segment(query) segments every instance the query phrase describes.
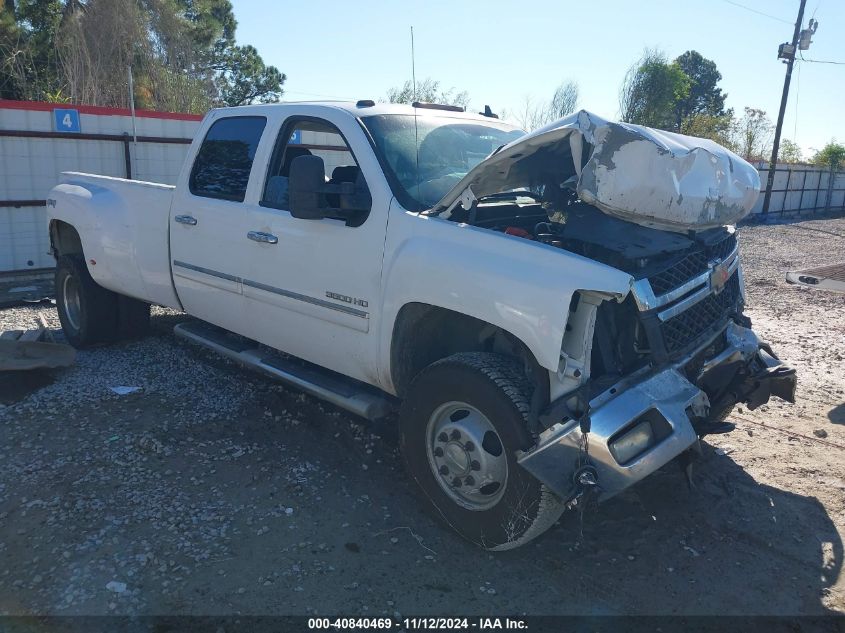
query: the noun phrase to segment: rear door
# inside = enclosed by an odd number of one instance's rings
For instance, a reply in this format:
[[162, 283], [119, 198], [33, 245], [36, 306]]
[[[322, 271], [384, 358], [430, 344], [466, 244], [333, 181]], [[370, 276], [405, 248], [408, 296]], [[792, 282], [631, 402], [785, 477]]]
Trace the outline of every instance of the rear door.
[[244, 302], [242, 278], [246, 275], [248, 218], [244, 201], [251, 176], [256, 152], [266, 124], [264, 116], [228, 116], [224, 113], [211, 123], [198, 151], [186, 181], [180, 182], [172, 206], [170, 220], [171, 261], [174, 284], [183, 307], [190, 314], [230, 330], [241, 331], [244, 325]]

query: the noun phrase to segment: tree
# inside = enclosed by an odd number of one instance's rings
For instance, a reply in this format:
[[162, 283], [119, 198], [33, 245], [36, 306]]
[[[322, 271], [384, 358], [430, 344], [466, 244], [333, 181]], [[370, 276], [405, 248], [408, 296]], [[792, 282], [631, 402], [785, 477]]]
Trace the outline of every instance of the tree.
[[440, 88], [440, 82], [429, 77], [416, 85], [416, 91], [412, 80], [408, 80], [400, 87], [395, 87], [388, 90], [387, 99], [390, 103], [399, 103], [410, 104], [414, 102], [435, 103], [458, 106], [468, 108], [470, 97], [467, 91], [456, 92], [454, 87], [444, 90]]
[[734, 138], [735, 134], [735, 121], [729, 113], [720, 116], [701, 113], [690, 115], [681, 121], [680, 133], [691, 136], [709, 139], [735, 152], [737, 148]]
[[674, 63], [686, 74], [690, 81], [688, 94], [678, 99], [675, 105], [675, 117], [677, 129], [681, 128], [684, 120], [695, 115], [702, 114], [717, 117], [733, 113], [729, 111], [726, 112], [724, 106], [727, 95], [716, 85], [723, 78], [714, 61], [705, 58], [696, 51], [688, 51], [677, 57]]
[[235, 34], [237, 25], [230, 0], [135, 0], [147, 3], [151, 7], [158, 33], [162, 56], [177, 68], [177, 76], [163, 74], [179, 91], [184, 83], [178, 75], [196, 78], [208, 86], [213, 105], [241, 105], [254, 102], [277, 102], [283, 93], [282, 86], [287, 77], [275, 67], [266, 65], [254, 46], [236, 46]]
[[829, 167], [830, 169], [837, 170], [845, 163], [845, 145], [838, 143], [833, 138], [826, 146], [816, 153], [812, 160], [813, 164]]
[[506, 117], [511, 117], [517, 121], [523, 129], [528, 130], [536, 129], [566, 116], [574, 112], [578, 106], [579, 94], [579, 88], [576, 82], [568, 80], [561, 83], [556, 89], [550, 101], [537, 103], [531, 97], [525, 96], [522, 110], [516, 113], [502, 113]]
[[743, 117], [738, 122], [736, 128], [736, 144], [741, 155], [748, 161], [765, 160], [770, 151], [772, 138], [772, 124], [764, 110], [745, 107]]
[[101, 0], [91, 2], [75, 10], [66, 12], [54, 37], [54, 44], [57, 55], [56, 69], [52, 70], [62, 95], [74, 102], [118, 106], [128, 105], [128, 67], [149, 56], [144, 16], [141, 8], [135, 0]]
[[642, 57], [629, 68], [620, 91], [620, 110], [623, 121], [668, 130], [677, 130], [676, 107], [679, 102], [689, 96], [691, 80], [676, 62], [669, 63], [662, 52], [646, 49]]
[[802, 152], [800, 146], [796, 143], [788, 139], [784, 139], [780, 142], [779, 151], [779, 160], [788, 163], [798, 163], [802, 162]]
[[275, 67], [266, 65], [253, 46], [237, 46], [235, 38], [236, 23], [230, 0], [16, 0], [4, 0], [0, 26], [0, 97], [35, 100], [70, 100], [80, 103], [124, 107], [128, 105], [127, 67], [133, 67], [136, 105], [148, 108], [202, 112], [214, 106], [279, 100], [286, 77]]
[[220, 97], [223, 102], [230, 106], [236, 106], [256, 102], [265, 103], [278, 101], [282, 93], [281, 88], [282, 83], [286, 80], [286, 76], [273, 66], [266, 66], [255, 48], [248, 45], [235, 47], [231, 50], [228, 68], [219, 76]]
[[15, 98], [15, 95], [22, 91], [25, 82], [24, 69], [27, 65], [21, 56], [24, 52], [21, 31], [16, 21], [14, 2], [7, 0], [0, 11], [0, 98], [6, 99]]
[[58, 59], [53, 43], [63, 16], [64, 6], [61, 0], [18, 0], [13, 7], [5, 1], [0, 22], [0, 55], [2, 62], [0, 69], [0, 97], [18, 99], [24, 93], [42, 94], [60, 87], [54, 72]]
[[578, 106], [579, 96], [579, 88], [576, 82], [570, 80], [562, 83], [557, 87], [548, 108], [548, 116], [553, 120], [562, 118], [574, 112]]

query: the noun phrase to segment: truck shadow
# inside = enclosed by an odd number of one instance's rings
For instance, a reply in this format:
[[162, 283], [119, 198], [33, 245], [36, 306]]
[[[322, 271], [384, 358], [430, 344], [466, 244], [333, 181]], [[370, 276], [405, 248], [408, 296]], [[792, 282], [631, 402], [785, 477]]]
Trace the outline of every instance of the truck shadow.
[[828, 417], [830, 421], [834, 424], [845, 424], [845, 403], [837, 405], [828, 412]]
[[833, 522], [819, 500], [759, 483], [728, 456], [718, 456], [705, 444], [703, 456], [696, 465], [696, 489], [689, 491], [680, 469], [671, 465], [634, 487], [583, 516], [583, 537], [579, 538], [580, 516], [565, 516], [542, 542], [543, 557], [537, 559], [538, 583], [559, 590], [562, 611], [597, 613], [688, 614], [831, 614], [822, 598], [837, 581], [842, 566], [843, 546]]
[[56, 370], [41, 369], [22, 371], [8, 371], [0, 372], [0, 405], [10, 405], [22, 400], [32, 393], [54, 382], [56, 378]]

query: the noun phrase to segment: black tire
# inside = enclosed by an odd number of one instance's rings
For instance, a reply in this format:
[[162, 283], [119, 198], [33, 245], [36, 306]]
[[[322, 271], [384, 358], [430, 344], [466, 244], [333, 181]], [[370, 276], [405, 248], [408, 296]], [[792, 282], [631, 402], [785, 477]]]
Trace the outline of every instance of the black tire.
[[[564, 508], [562, 502], [516, 462], [516, 451], [529, 448], [534, 442], [527, 425], [532, 390], [521, 363], [511, 358], [495, 354], [474, 352], [456, 354], [433, 364], [421, 372], [412, 383], [400, 414], [400, 445], [409, 473], [421, 488], [432, 510], [457, 532], [472, 542], [488, 550], [505, 550], [519, 546], [538, 536], [555, 523]], [[467, 507], [443, 489], [452, 473], [441, 478], [437, 473], [429, 444], [436, 435], [436, 418], [446, 403], [465, 403], [480, 412], [494, 429], [507, 460], [507, 475], [503, 491], [491, 507]]]
[[70, 344], [77, 348], [83, 348], [112, 342], [116, 339], [118, 330], [118, 295], [97, 285], [91, 277], [82, 255], [63, 255], [58, 258], [55, 277], [56, 300], [58, 313], [64, 334]]

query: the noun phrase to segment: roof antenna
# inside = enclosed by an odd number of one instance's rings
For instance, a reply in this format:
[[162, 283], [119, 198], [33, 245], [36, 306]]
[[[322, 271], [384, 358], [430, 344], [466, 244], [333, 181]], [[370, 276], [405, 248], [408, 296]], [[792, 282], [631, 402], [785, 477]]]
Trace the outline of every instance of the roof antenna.
[[410, 28], [411, 40], [412, 81], [413, 89], [413, 98], [412, 105], [414, 109], [415, 138], [416, 176], [416, 197], [419, 201], [420, 185], [419, 152], [418, 125], [418, 119], [416, 109], [416, 105], [418, 101], [416, 84], [415, 71], [414, 36], [412, 24]]
[[411, 43], [411, 50], [412, 72], [413, 96], [413, 101], [416, 102], [417, 100], [416, 82], [415, 75], [415, 64], [414, 41], [414, 37], [413, 26], [410, 27]]

